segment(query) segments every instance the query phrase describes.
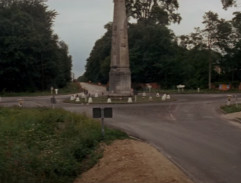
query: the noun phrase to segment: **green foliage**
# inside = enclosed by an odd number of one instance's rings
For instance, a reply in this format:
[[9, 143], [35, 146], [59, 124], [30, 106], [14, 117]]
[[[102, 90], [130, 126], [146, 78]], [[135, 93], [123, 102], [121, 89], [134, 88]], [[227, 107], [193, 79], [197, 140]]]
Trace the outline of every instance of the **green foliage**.
[[241, 104], [235, 105], [237, 104], [232, 104], [234, 105], [226, 106], [228, 105], [222, 106], [221, 105], [221, 109], [226, 113], [230, 113], [239, 112], [241, 111]]
[[72, 182], [78, 175], [95, 164], [99, 157], [101, 157], [101, 152], [97, 151], [99, 143], [103, 141], [110, 141], [118, 138], [119, 139], [126, 138], [126, 135], [116, 130], [106, 129], [106, 135], [104, 139], [101, 134], [101, 129], [100, 124], [84, 116], [69, 112], [59, 109], [53, 110], [46, 108], [27, 109], [13, 108], [0, 108], [0, 182], [3, 183], [32, 183], [36, 182], [41, 183], [53, 183], [57, 182], [62, 183]]
[[106, 67], [106, 62], [109, 63], [109, 61], [107, 60], [110, 56], [112, 32], [111, 30], [112, 24], [110, 23], [104, 26], [106, 27], [107, 31], [103, 37], [101, 39], [97, 40], [93, 49], [90, 54], [89, 58], [87, 59], [86, 70], [85, 75], [84, 73], [84, 78], [93, 82], [97, 82], [106, 83], [108, 80], [108, 74], [110, 69], [108, 64]]
[[68, 54], [68, 48], [66, 44], [58, 41], [58, 36], [53, 34], [52, 25], [54, 19], [56, 15], [55, 11], [47, 10], [47, 6], [44, 4], [44, 0], [14, 0], [10, 1], [0, 0], [0, 69], [1, 67], [0, 76], [0, 90], [15, 91], [26, 91], [43, 90], [50, 87], [51, 85], [55, 85], [55, 87], [62, 87], [66, 85], [66, 83], [70, 81], [71, 58]]
[[[4, 91], [0, 92], [0, 96], [12, 96], [10, 97], [15, 96], [46, 96], [51, 95], [50, 87], [49, 89], [42, 91], [26, 92], [6, 92]], [[82, 89], [79, 83], [78, 82], [74, 82], [72, 83], [66, 83], [68, 84], [64, 87], [60, 89], [59, 89], [58, 93], [61, 95], [65, 94], [69, 94], [78, 93], [82, 91]]]
[[[190, 51], [178, 46], [174, 40], [175, 36], [169, 29], [161, 25], [156, 25], [141, 23], [129, 25], [129, 44], [130, 64], [132, 75], [132, 82], [139, 83], [158, 82], [164, 88], [175, 88], [176, 85], [184, 83], [188, 88], [195, 88], [199, 87], [203, 88], [207, 88], [208, 66], [208, 55], [206, 51], [201, 51], [197, 49]], [[109, 73], [110, 61], [111, 30], [110, 27], [104, 37], [96, 42], [96, 45], [92, 51], [87, 63], [85, 76], [85, 80], [90, 80], [93, 82], [107, 82]], [[106, 48], [106, 52], [102, 52], [104, 48]], [[97, 65], [100, 70], [97, 70]]]
[[134, 25], [130, 25], [129, 32], [130, 63], [132, 74], [132, 78], [133, 82], [160, 82], [162, 86], [169, 85], [167, 80], [171, 80], [178, 77], [173, 68], [178, 64], [173, 56], [176, 51], [176, 45], [173, 41], [172, 43], [173, 35], [170, 30], [164, 26], [158, 25], [132, 24]]
[[228, 80], [232, 82], [234, 81], [238, 81], [241, 82], [241, 51], [240, 53], [241, 47], [241, 12], [235, 12], [234, 15], [235, 15], [232, 21], [232, 39], [230, 39], [231, 47], [228, 47], [227, 49], [227, 53], [220, 61], [220, 65], [222, 69], [223, 73], [222, 73], [224, 78], [228, 81]]
[[165, 1], [167, 0], [126, 0], [127, 14], [128, 16], [133, 18], [137, 20], [138, 23], [152, 24], [167, 25], [171, 23], [171, 22], [176, 23], [180, 23], [181, 19], [181, 16], [175, 11], [179, 8], [179, 4], [177, 0]]
[[[128, 30], [130, 64], [133, 83], [140, 83], [156, 82], [160, 84], [162, 88], [175, 88], [179, 84], [185, 84], [187, 88], [195, 89], [198, 88], [211, 88], [211, 84], [215, 82], [229, 81], [234, 82], [241, 82], [241, 65], [240, 61], [241, 35], [240, 12], [235, 12], [235, 16], [232, 21], [227, 21], [219, 18], [218, 14], [210, 11], [206, 13], [203, 18], [204, 29], [196, 28], [195, 32], [189, 35], [184, 35], [177, 38], [166, 26], [171, 22], [178, 22], [180, 19], [176, 13], [178, 6], [178, 1], [157, 1], [153, 0], [149, 1], [139, 0], [127, 0], [126, 3], [128, 15], [138, 21], [135, 23], [129, 23]], [[87, 61], [86, 70], [83, 78], [87, 81], [107, 83], [109, 74], [110, 64], [111, 42], [112, 30], [111, 23], [106, 25], [107, 33], [97, 41]], [[171, 18], [172, 15], [177, 17], [176, 21]], [[159, 9], [156, 13], [156, 8]], [[219, 70], [222, 72], [217, 72]]]
[[222, 4], [223, 4], [223, 8], [226, 9], [229, 7], [236, 5], [237, 1], [236, 3], [236, 0], [221, 0]]

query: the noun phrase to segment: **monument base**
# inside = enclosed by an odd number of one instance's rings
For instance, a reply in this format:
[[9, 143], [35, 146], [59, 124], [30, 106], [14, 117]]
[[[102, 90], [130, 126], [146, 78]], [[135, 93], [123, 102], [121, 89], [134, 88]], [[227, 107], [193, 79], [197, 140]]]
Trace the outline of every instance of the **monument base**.
[[109, 75], [110, 80], [109, 81], [109, 96], [132, 96], [131, 81], [131, 73], [129, 68], [111, 68]]

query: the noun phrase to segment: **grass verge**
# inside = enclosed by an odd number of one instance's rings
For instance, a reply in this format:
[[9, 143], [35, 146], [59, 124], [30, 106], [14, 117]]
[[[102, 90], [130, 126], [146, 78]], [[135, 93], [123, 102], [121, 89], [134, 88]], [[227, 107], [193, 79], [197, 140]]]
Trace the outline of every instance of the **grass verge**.
[[237, 104], [232, 104], [234, 105], [226, 106], [228, 105], [222, 106], [221, 105], [221, 109], [226, 113], [230, 113], [239, 112], [241, 111], [241, 104], [235, 105]]
[[59, 109], [54, 110], [47, 108], [26, 109], [14, 108], [0, 108], [0, 183], [7, 183], [13, 182], [22, 183], [32, 183], [36, 182], [41, 183], [72, 183], [75, 178], [83, 172], [92, 167], [102, 155], [102, 153], [99, 149], [100, 143], [107, 142], [117, 139], [127, 138], [127, 135], [117, 130], [106, 129], [106, 136], [103, 138], [101, 134], [101, 127], [99, 123], [79, 114], [72, 113]]

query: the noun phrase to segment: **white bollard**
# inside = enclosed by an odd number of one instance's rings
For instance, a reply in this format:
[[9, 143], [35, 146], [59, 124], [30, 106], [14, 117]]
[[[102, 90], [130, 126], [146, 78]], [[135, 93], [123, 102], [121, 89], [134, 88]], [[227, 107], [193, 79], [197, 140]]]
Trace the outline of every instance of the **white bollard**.
[[93, 103], [93, 101], [92, 97], [89, 97], [88, 102], [89, 103]]
[[149, 98], [149, 101], [152, 101], [153, 99], [151, 95]]
[[128, 98], [128, 103], [133, 103], [133, 101], [131, 97]]
[[112, 103], [111, 98], [108, 98], [107, 101], [107, 103]]
[[58, 89], [55, 89], [55, 94], [58, 95]]
[[70, 101], [74, 101], [75, 99], [76, 98], [72, 95], [70, 98]]
[[166, 96], [168, 95], [164, 94], [162, 97], [162, 101], [165, 101], [166, 100]]
[[170, 100], [171, 98], [170, 94], [169, 96], [168, 94], [166, 97], [167, 100]]
[[18, 101], [18, 105], [19, 107], [23, 107], [23, 99], [19, 99]]
[[156, 97], [159, 98], [160, 96], [160, 94], [158, 93], [156, 93]]
[[98, 98], [99, 97], [98, 93], [95, 93], [95, 98]]
[[75, 101], [78, 102], [80, 102], [80, 98], [78, 96]]

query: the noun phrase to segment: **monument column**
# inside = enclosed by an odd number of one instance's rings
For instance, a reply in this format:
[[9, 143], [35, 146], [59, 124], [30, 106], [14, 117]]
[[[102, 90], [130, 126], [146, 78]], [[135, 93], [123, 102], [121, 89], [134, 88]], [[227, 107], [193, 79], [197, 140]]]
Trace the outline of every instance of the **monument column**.
[[111, 66], [109, 76], [109, 95], [116, 96], [129, 96], [132, 94], [131, 89], [131, 74], [129, 66], [129, 56], [128, 41], [127, 20], [126, 11], [125, 0], [114, 0], [114, 17], [112, 31], [112, 39], [111, 62]]

